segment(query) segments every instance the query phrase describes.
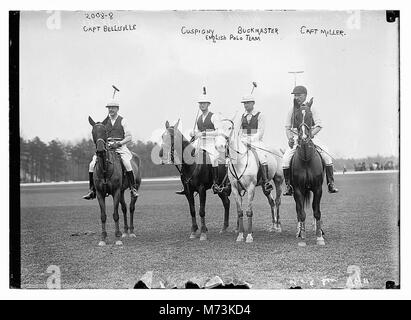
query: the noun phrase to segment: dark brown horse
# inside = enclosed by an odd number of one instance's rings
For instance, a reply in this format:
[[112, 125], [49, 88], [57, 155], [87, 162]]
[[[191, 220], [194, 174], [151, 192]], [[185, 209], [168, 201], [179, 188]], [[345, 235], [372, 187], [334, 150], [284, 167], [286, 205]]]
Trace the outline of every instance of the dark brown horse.
[[[89, 117], [89, 122], [93, 126], [92, 132], [93, 140], [96, 146], [97, 162], [94, 169], [94, 183], [101, 213], [102, 231], [101, 240], [98, 246], [105, 246], [107, 237], [106, 226], [106, 212], [105, 197], [112, 194], [114, 210], [113, 217], [115, 224], [115, 229], [116, 245], [122, 245], [121, 237], [126, 237], [130, 231], [130, 237], [136, 237], [134, 230], [134, 218], [135, 204], [138, 197], [131, 197], [130, 202], [130, 227], [128, 227], [127, 218], [127, 207], [124, 196], [124, 191], [129, 187], [129, 183], [123, 171], [121, 160], [119, 155], [113, 150], [111, 150], [107, 141], [107, 131], [105, 126], [100, 122], [95, 123], [91, 117]], [[140, 160], [138, 156], [133, 153], [133, 158], [131, 162], [135, 178], [137, 191], [141, 183], [141, 175]], [[121, 233], [119, 227], [119, 218], [118, 209], [120, 203], [124, 217], [124, 233]]]
[[321, 245], [325, 244], [323, 236], [324, 233], [322, 229], [320, 205], [322, 194], [322, 187], [324, 176], [324, 166], [321, 157], [312, 140], [311, 128], [313, 120], [311, 111], [309, 107], [301, 107], [295, 114], [298, 126], [298, 143], [296, 151], [291, 162], [291, 184], [294, 190], [294, 197], [296, 204], [297, 217], [298, 221], [297, 232], [297, 237], [299, 241], [299, 246], [306, 246], [306, 234], [305, 221], [306, 217], [305, 208], [309, 205], [312, 191], [313, 195], [312, 207], [315, 220], [315, 227], [317, 240], [317, 244]]
[[[209, 160], [206, 159], [207, 156], [203, 150], [197, 152], [193, 146], [182, 134], [177, 128], [179, 121], [173, 126], [170, 126], [168, 120], [165, 125], [166, 130], [162, 136], [162, 144], [160, 152], [160, 156], [163, 164], [175, 164], [181, 175], [181, 182], [185, 185], [186, 195], [189, 205], [192, 222], [190, 240], [197, 237], [198, 226], [196, 220], [195, 199], [194, 201], [195, 192], [199, 193], [200, 203], [199, 214], [201, 218], [201, 229], [200, 240], [207, 240], [207, 229], [205, 219], [206, 191], [213, 186], [212, 167]], [[223, 180], [227, 180], [226, 174], [227, 170], [224, 165], [220, 165], [218, 174], [221, 191], [218, 195], [222, 201], [224, 208], [224, 223], [221, 232], [226, 232], [229, 225], [229, 215], [230, 203], [229, 196], [231, 191], [229, 187], [223, 188], [225, 184]]]

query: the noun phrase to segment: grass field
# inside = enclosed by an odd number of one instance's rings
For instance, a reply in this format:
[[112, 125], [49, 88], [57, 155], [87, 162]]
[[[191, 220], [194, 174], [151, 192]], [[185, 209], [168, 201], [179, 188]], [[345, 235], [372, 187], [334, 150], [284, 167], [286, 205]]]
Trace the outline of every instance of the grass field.
[[[224, 279], [240, 279], [250, 284], [252, 288], [288, 288], [295, 285], [304, 288], [345, 288], [349, 275], [348, 268], [354, 264], [361, 273], [358, 278], [362, 288], [383, 288], [388, 280], [399, 282], [399, 212], [398, 173], [372, 173], [359, 175], [341, 175], [336, 177], [340, 193], [333, 195], [324, 192], [322, 207], [326, 246], [317, 246], [312, 225], [313, 217], [310, 209], [307, 215], [307, 248], [297, 247], [295, 203], [291, 197], [282, 197], [281, 216], [283, 230], [281, 234], [268, 232], [271, 218], [268, 203], [259, 188], [255, 199], [254, 222], [254, 244], [236, 243], [234, 233], [219, 235], [223, 220], [223, 208], [219, 198], [208, 192], [206, 219], [209, 231], [208, 240], [204, 242], [189, 239], [191, 220], [186, 199], [173, 193], [181, 187], [176, 181], [143, 183], [136, 209], [135, 222], [137, 239], [126, 238], [122, 247], [114, 246], [114, 223], [112, 217], [112, 205], [108, 205], [107, 216], [108, 246], [97, 247], [100, 237], [100, 215], [97, 200], [85, 201], [80, 198], [87, 190], [87, 185], [31, 186], [21, 188], [21, 238], [22, 288], [46, 288], [47, 279], [50, 275], [46, 270], [51, 264], [60, 267], [62, 288], [133, 288], [137, 281], [148, 271], [154, 271], [173, 286], [182, 287], [189, 279], [200, 282], [217, 275]], [[233, 198], [230, 213], [231, 231], [236, 221], [235, 202]], [[124, 221], [120, 214], [120, 227]]]

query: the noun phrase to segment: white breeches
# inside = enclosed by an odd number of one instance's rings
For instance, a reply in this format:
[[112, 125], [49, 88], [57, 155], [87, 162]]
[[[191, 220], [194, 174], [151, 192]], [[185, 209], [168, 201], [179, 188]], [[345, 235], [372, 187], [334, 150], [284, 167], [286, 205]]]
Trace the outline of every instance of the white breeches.
[[[261, 141], [254, 141], [256, 142], [251, 142], [251, 145], [256, 148], [253, 148], [257, 154], [261, 165], [267, 165], [267, 157], [268, 155], [266, 150], [271, 150]], [[262, 150], [263, 149], [265, 150]]]
[[[132, 171], [132, 164], [131, 166], [132, 155], [131, 151], [128, 149], [126, 145], [122, 145], [122, 146], [116, 149], [115, 152], [120, 155], [123, 164], [127, 172], [128, 171]], [[95, 155], [94, 155], [90, 163], [89, 168], [89, 172], [93, 172], [97, 160], [97, 156]]]
[[[283, 157], [282, 165], [283, 169], [286, 169], [290, 167], [290, 163], [292, 158], [295, 153], [297, 145], [297, 143], [295, 143], [292, 149], [290, 148], [287, 149], [284, 154]], [[317, 143], [314, 144], [318, 147], [317, 149], [319, 152], [324, 162], [327, 166], [333, 164], [332, 161], [332, 157], [329, 155], [328, 150], [324, 145], [320, 145]]]

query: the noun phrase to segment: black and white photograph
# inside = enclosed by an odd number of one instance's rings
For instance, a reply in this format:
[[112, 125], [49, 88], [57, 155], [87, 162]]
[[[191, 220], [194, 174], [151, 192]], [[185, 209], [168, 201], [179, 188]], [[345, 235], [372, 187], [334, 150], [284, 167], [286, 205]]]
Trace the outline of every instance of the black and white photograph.
[[400, 10], [228, 10], [101, 10], [93, 11], [25, 10], [8, 12], [18, 31], [18, 87], [13, 88], [18, 100], [19, 155], [9, 154], [18, 163], [19, 203], [10, 210], [10, 217], [18, 215], [19, 262], [17, 274], [20, 289], [214, 289], [218, 288], [287, 290], [292, 289], [400, 289], [400, 231]]

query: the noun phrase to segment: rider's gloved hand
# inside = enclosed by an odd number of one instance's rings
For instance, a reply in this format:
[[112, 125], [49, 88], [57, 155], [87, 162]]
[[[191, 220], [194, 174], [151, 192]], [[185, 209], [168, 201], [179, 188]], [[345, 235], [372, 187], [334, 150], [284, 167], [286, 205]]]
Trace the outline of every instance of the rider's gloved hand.
[[120, 142], [113, 142], [115, 143], [111, 144], [111, 148], [114, 149], [120, 148], [122, 145]]
[[294, 145], [294, 139], [292, 138], [290, 138], [288, 142], [289, 147], [292, 149]]

